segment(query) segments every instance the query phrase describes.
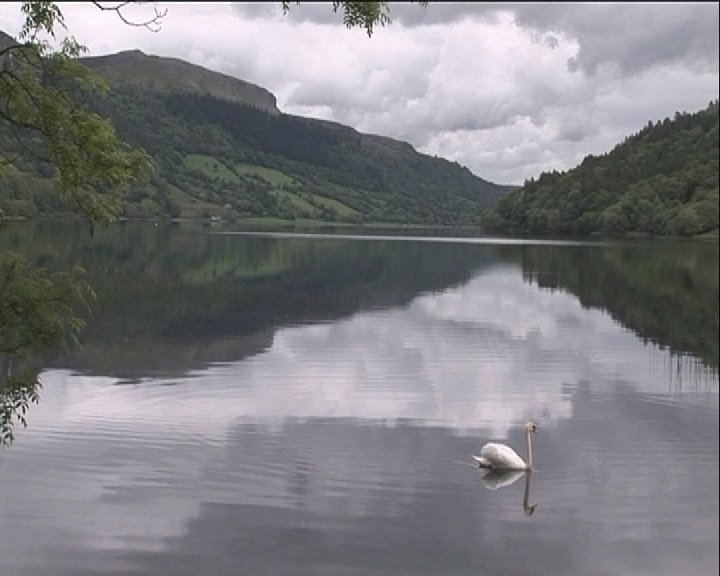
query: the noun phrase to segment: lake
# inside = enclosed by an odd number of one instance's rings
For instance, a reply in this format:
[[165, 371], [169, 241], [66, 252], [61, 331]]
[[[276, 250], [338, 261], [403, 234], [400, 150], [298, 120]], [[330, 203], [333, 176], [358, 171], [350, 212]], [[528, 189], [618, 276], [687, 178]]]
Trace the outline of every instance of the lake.
[[[3, 576], [164, 575], [640, 575], [717, 574], [719, 561], [718, 241], [641, 240], [596, 242], [535, 242], [476, 238], [242, 233], [221, 227], [127, 223], [96, 229], [59, 223], [26, 223], [0, 228], [0, 248], [18, 251], [36, 264], [58, 270], [81, 264], [98, 296], [79, 349], [41, 360], [39, 399], [27, 412], [27, 427], [16, 426], [14, 444], [0, 449], [0, 572]], [[533, 472], [499, 475], [476, 468], [472, 458], [486, 441], [504, 442], [525, 456], [523, 425], [531, 419], [539, 428], [533, 439]]]

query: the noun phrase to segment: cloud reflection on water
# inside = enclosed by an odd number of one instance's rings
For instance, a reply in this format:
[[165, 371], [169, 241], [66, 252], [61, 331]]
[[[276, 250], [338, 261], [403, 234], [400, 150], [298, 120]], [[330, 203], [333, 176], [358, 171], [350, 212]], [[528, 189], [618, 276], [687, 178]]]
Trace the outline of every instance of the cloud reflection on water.
[[580, 382], [598, 383], [614, 378], [644, 392], [663, 394], [669, 390], [669, 353], [641, 341], [601, 311], [583, 309], [574, 296], [540, 289], [521, 280], [520, 271], [509, 267], [495, 267], [472, 278], [467, 284], [436, 294], [422, 294], [405, 307], [361, 312], [331, 323], [279, 328], [269, 349], [245, 360], [214, 365], [183, 378], [168, 380], [149, 376], [133, 387], [107, 387], [108, 380], [50, 371], [42, 375], [49, 388], [57, 378], [65, 380], [63, 409], [66, 419], [77, 423], [93, 420], [98, 413], [107, 418], [143, 422], [143, 426], [175, 426], [177, 422], [189, 422], [191, 431], [220, 435], [235, 420], [281, 426], [284, 419], [341, 418], [383, 422], [388, 425], [407, 420], [470, 434], [482, 429], [492, 438], [505, 439], [508, 430], [531, 418], [546, 424], [572, 416], [567, 391]]

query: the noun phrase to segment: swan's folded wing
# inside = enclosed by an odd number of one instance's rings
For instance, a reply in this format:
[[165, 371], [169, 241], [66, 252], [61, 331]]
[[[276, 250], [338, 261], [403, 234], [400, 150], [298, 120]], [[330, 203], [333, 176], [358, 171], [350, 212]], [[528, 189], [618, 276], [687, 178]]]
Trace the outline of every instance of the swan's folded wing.
[[495, 468], [520, 468], [524, 467], [524, 462], [513, 449], [506, 445], [494, 443], [487, 443], [482, 447], [480, 454], [481, 458], [489, 461], [491, 466]]
[[505, 454], [508, 447], [504, 445], [495, 443], [488, 443], [483, 446], [481, 450], [480, 455], [484, 459], [492, 462], [502, 460]]

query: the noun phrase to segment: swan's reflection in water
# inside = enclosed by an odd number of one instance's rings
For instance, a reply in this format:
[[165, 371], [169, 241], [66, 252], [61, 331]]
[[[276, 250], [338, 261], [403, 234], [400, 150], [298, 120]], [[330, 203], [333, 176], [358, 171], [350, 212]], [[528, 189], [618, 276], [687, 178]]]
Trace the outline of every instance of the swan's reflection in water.
[[532, 470], [527, 471], [521, 470], [491, 470], [483, 475], [482, 482], [485, 487], [490, 490], [494, 490], [514, 484], [520, 477], [525, 476], [525, 485], [523, 501], [523, 510], [526, 516], [532, 516], [538, 504], [530, 504], [530, 495]]

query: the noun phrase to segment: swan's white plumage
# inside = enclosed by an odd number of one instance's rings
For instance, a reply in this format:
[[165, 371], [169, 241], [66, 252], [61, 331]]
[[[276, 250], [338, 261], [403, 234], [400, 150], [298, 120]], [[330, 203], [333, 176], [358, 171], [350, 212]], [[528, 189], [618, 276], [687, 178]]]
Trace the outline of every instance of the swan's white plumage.
[[528, 422], [525, 426], [526, 447], [527, 455], [527, 462], [520, 457], [514, 450], [505, 444], [493, 443], [488, 443], [483, 446], [479, 456], [472, 456], [481, 468], [489, 468], [495, 470], [532, 470], [532, 452], [530, 434], [537, 431], [536, 425], [532, 422]]
[[511, 448], [507, 445], [495, 443], [487, 443], [481, 448], [480, 457], [474, 457], [482, 466], [495, 469], [522, 470], [527, 468], [525, 461]]

